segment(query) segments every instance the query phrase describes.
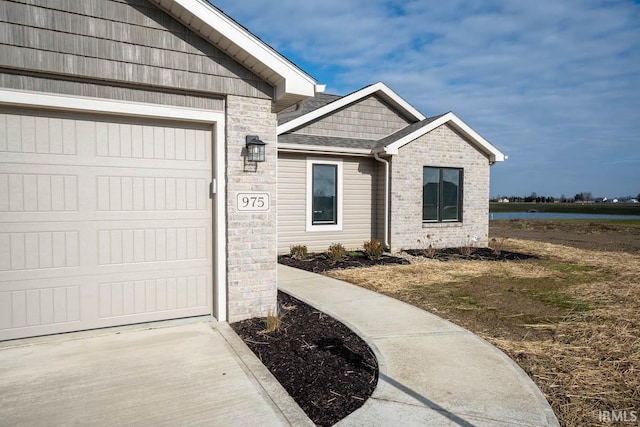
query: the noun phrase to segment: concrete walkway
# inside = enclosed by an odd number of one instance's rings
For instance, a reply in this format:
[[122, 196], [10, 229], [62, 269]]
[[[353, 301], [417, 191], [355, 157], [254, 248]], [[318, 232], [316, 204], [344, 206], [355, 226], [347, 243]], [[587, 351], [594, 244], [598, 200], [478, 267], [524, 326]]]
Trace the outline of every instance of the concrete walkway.
[[280, 289], [334, 317], [358, 333], [373, 348], [380, 366], [380, 372], [378, 385], [371, 398], [358, 410], [340, 422], [340, 426], [557, 426], [558, 422], [549, 405], [540, 391], [524, 372], [502, 352], [470, 332], [425, 311], [386, 296], [331, 278], [279, 265], [278, 270], [278, 285]]
[[[4, 342], [0, 342], [0, 425], [57, 426], [77, 425], [110, 426], [230, 425], [237, 426], [313, 426], [312, 422], [229, 326], [205, 317]], [[373, 396], [358, 410], [340, 422], [338, 426], [558, 426], [556, 418], [539, 390], [520, 368], [500, 351], [469, 332], [431, 314], [393, 299], [341, 281], [279, 265], [279, 288], [340, 320], [362, 336], [374, 350], [380, 366], [379, 382]]]
[[12, 341], [0, 343], [0, 426], [176, 426], [314, 426], [305, 414], [229, 326], [206, 318], [196, 318]]

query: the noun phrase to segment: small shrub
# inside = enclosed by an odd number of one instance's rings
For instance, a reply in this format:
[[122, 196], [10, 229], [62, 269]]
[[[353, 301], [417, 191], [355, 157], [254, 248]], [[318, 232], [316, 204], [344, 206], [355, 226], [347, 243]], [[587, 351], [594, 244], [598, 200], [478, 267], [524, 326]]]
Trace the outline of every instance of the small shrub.
[[303, 260], [307, 258], [308, 256], [307, 246], [305, 245], [293, 245], [291, 246], [290, 247], [290, 256], [294, 259]]
[[475, 251], [475, 246], [479, 239], [478, 236], [474, 236], [470, 238], [469, 238], [466, 245], [460, 248], [460, 251], [463, 256], [468, 256], [472, 255]]
[[421, 252], [423, 255], [424, 256], [430, 258], [434, 258], [438, 252], [438, 249], [434, 247], [430, 244], [428, 248], [422, 249]]
[[437, 245], [434, 245], [432, 241], [432, 237], [430, 234], [426, 234], [422, 239], [420, 238], [416, 240], [421, 247], [420, 252], [423, 256], [430, 258], [434, 258], [438, 252]]
[[384, 249], [383, 243], [378, 240], [372, 239], [374, 240], [365, 241], [363, 244], [363, 249], [368, 258], [372, 260], [378, 260], [382, 256]]
[[509, 238], [506, 237], [502, 237], [498, 238], [492, 238], [489, 244], [489, 246], [496, 255], [500, 255], [505, 244], [507, 239]]
[[330, 245], [328, 249], [327, 254], [329, 258], [332, 262], [336, 262], [341, 261], [345, 257], [347, 253], [345, 248], [344, 247], [341, 243], [334, 243]]
[[281, 317], [277, 311], [269, 310], [268, 314], [266, 318], [266, 327], [264, 332], [269, 333], [275, 332], [279, 329], [281, 322]]

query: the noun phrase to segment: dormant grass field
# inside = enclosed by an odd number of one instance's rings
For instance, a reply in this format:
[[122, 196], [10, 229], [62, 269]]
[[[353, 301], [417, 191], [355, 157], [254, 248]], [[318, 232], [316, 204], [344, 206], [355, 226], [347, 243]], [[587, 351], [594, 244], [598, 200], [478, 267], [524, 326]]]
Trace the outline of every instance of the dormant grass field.
[[[525, 370], [546, 396], [563, 426], [599, 425], [602, 411], [640, 411], [640, 234], [640, 229], [636, 225], [608, 225], [604, 232], [617, 233], [623, 226], [638, 234], [638, 248], [622, 251], [593, 249], [603, 232], [601, 227], [591, 222], [597, 231], [587, 249], [560, 244], [508, 238], [502, 249], [537, 255], [540, 259], [523, 261], [440, 261], [428, 259], [413, 265], [386, 266], [330, 271], [330, 275], [399, 299], [444, 317], [478, 334], [505, 352]], [[580, 223], [580, 233], [585, 236], [588, 223]], [[501, 232], [503, 237], [508, 228], [504, 223]], [[572, 225], [563, 224], [564, 231]]]

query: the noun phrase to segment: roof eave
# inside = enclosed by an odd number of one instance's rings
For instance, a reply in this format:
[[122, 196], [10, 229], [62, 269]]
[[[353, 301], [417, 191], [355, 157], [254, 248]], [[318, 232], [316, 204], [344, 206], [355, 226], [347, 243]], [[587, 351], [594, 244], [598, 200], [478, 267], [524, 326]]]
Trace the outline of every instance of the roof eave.
[[405, 145], [426, 134], [444, 124], [449, 124], [466, 137], [475, 146], [487, 156], [490, 162], [499, 162], [508, 159], [504, 154], [480, 135], [471, 128], [452, 112], [445, 114], [421, 128], [391, 143], [384, 146], [375, 148], [373, 151], [379, 154], [385, 153], [390, 155], [397, 154], [399, 149]]
[[372, 150], [366, 149], [343, 147], [331, 147], [315, 145], [311, 145], [291, 143], [284, 143], [278, 142], [278, 151], [287, 152], [297, 152], [317, 154], [343, 155], [358, 156], [372, 156]]
[[310, 76], [232, 19], [204, 0], [151, 0], [156, 4], [228, 55], [274, 87], [274, 104], [277, 112], [305, 99], [314, 96], [316, 91], [316, 80]]
[[368, 86], [317, 109], [281, 125], [277, 129], [277, 133], [282, 134], [303, 126], [312, 121], [328, 115], [335, 111], [345, 107], [373, 94], [376, 94], [381, 97], [392, 106], [402, 112], [408, 117], [416, 121], [424, 120], [426, 117], [383, 83], [378, 81], [378, 83]]

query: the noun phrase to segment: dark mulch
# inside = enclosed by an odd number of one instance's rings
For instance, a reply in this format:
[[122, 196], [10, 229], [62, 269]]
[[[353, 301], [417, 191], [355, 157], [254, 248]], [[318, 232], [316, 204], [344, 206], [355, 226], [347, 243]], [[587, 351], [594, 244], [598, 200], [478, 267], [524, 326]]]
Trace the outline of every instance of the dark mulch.
[[379, 265], [396, 264], [410, 264], [406, 259], [393, 256], [384, 253], [379, 259], [373, 260], [369, 258], [361, 251], [348, 252], [343, 260], [335, 262], [330, 260], [328, 256], [324, 253], [315, 253], [311, 254], [304, 260], [293, 258], [289, 255], [280, 255], [277, 261], [281, 264], [308, 271], [318, 273], [334, 269], [338, 269], [364, 267]]
[[360, 407], [373, 392], [377, 383], [378, 375], [377, 361], [371, 350], [365, 342], [342, 323], [304, 303], [284, 293], [278, 292], [278, 299], [283, 312], [280, 328], [274, 332], [265, 332], [266, 323], [265, 319], [251, 319], [230, 325], [300, 406], [314, 423], [321, 426], [331, 426]]
[[505, 261], [515, 261], [531, 259], [540, 259], [535, 255], [513, 252], [504, 250], [496, 251], [490, 248], [485, 248], [481, 247], [468, 249], [464, 248], [446, 248], [434, 250], [425, 250], [421, 249], [405, 250], [405, 252], [413, 256], [421, 256], [436, 259], [441, 261], [460, 260]]

